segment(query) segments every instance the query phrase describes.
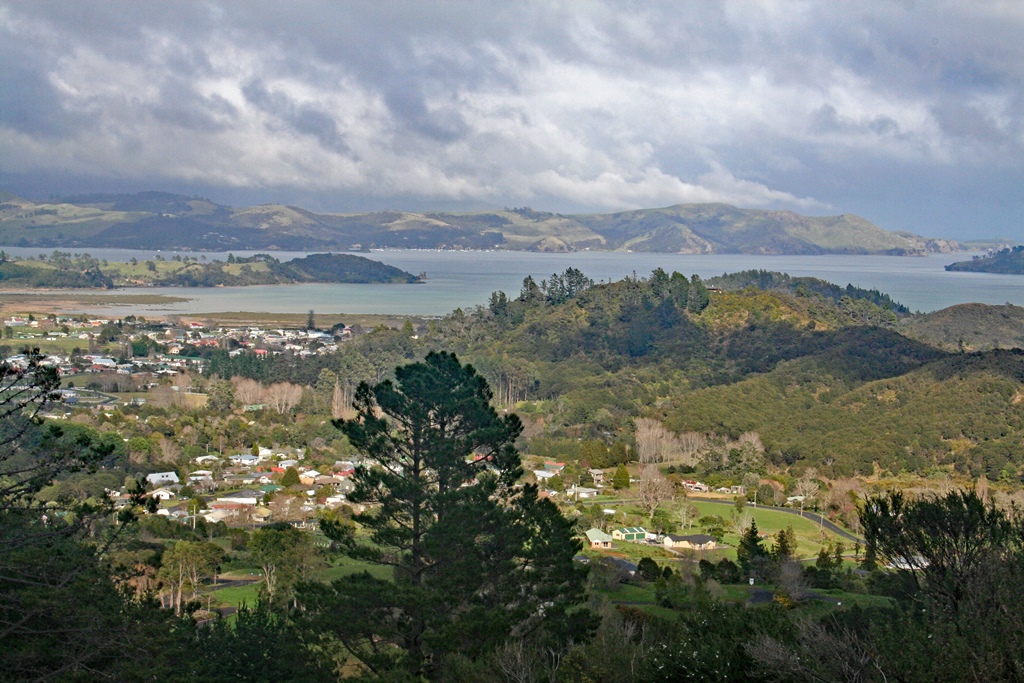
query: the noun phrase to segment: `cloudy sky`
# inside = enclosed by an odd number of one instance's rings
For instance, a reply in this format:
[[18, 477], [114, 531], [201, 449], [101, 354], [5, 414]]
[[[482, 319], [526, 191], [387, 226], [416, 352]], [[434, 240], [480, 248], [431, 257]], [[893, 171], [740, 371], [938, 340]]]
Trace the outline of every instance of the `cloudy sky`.
[[37, 198], [81, 192], [157, 189], [200, 194], [231, 205], [289, 201], [315, 210], [532, 208], [596, 212], [712, 201], [758, 208], [784, 208], [815, 215], [857, 213], [888, 229], [957, 238], [1003, 236], [1024, 240], [1024, 1], [1006, 1], [710, 2], [469, 1], [457, 2], [221, 2], [0, 0], [0, 187]]

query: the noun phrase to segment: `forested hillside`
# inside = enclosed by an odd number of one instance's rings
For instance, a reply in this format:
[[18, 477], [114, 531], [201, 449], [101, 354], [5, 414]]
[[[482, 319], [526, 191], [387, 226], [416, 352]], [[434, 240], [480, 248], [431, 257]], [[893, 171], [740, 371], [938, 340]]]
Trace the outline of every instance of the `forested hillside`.
[[918, 315], [901, 320], [899, 327], [901, 333], [953, 351], [974, 351], [998, 348], [1024, 348], [1024, 308], [1007, 303], [1003, 305], [988, 305], [976, 303], [955, 305], [932, 313]]
[[776, 274], [741, 274], [718, 281], [743, 287], [737, 291], [710, 290], [699, 278], [656, 271], [650, 276], [595, 286], [584, 274], [572, 269], [538, 283], [528, 278], [518, 294], [493, 293], [488, 307], [452, 313], [413, 338], [413, 330], [376, 330], [348, 345], [338, 354], [300, 363], [284, 357], [261, 362], [219, 354], [211, 368], [221, 375], [248, 374], [265, 381], [291, 380], [312, 383], [323, 368], [343, 378], [379, 380], [393, 361], [418, 357], [429, 349], [450, 349], [471, 361], [494, 386], [497, 399], [542, 427], [544, 437], [596, 438], [608, 443], [632, 437], [634, 420], [642, 415], [660, 419], [671, 432], [696, 444], [681, 457], [704, 472], [738, 477], [753, 463], [729, 458], [743, 434], [756, 433], [763, 451], [753, 466], [800, 470], [813, 466], [830, 476], [954, 470], [973, 476], [1015, 480], [1021, 474], [1024, 433], [1024, 358], [1019, 351], [956, 353], [901, 335], [897, 324], [905, 309], [882, 293], [794, 279]]

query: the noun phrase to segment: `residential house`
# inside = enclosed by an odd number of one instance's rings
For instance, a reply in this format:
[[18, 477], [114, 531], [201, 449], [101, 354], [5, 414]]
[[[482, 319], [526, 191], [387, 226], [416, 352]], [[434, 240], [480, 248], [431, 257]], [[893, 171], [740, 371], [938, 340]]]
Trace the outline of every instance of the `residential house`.
[[237, 465], [248, 466], [254, 466], [259, 463], [259, 458], [254, 455], [241, 453], [243, 454], [235, 454], [230, 456], [231, 462]]
[[204, 520], [210, 523], [215, 523], [229, 520], [230, 519], [235, 516], [235, 510], [225, 507], [218, 509], [214, 509], [206, 513], [201, 515]]
[[715, 538], [709, 535], [701, 534], [683, 536], [672, 534], [665, 535], [664, 543], [667, 548], [680, 549], [713, 550], [718, 546]]
[[622, 558], [612, 557], [601, 557], [602, 563], [609, 566], [619, 573], [623, 580], [627, 577], [631, 577], [635, 576], [638, 570], [638, 565]]
[[585, 532], [591, 548], [609, 549], [612, 548], [612, 544], [613, 538], [605, 532], [595, 528], [592, 528]]
[[243, 490], [235, 493], [225, 495], [218, 498], [211, 504], [211, 508], [215, 510], [222, 509], [233, 510], [237, 510], [258, 505], [263, 497], [260, 491]]
[[146, 476], [146, 480], [155, 487], [165, 486], [171, 484], [178, 484], [179, 480], [178, 475], [172, 471], [170, 472], [164, 472], [152, 473]]
[[594, 498], [598, 495], [599, 491], [593, 488], [573, 486], [569, 489], [566, 492], [567, 497], [577, 500], [582, 499]]
[[176, 493], [169, 489], [161, 487], [152, 491], [149, 495], [152, 497], [162, 501], [166, 501], [171, 499], [176, 498]]

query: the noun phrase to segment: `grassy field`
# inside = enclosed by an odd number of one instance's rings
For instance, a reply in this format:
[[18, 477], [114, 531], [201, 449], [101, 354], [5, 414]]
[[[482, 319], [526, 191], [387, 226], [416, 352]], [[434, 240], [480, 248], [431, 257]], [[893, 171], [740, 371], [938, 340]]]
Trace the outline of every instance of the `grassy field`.
[[[842, 540], [826, 530], [822, 532], [817, 524], [809, 519], [780, 511], [761, 508], [755, 508], [748, 505], [745, 509], [745, 513], [750, 513], [760, 532], [774, 536], [780, 530], [791, 524], [797, 538], [796, 556], [806, 558], [815, 558], [823, 544]], [[701, 511], [701, 515], [717, 515], [729, 520], [733, 507], [691, 499], [695, 506]], [[739, 543], [739, 533], [727, 532], [723, 541], [734, 549]], [[847, 549], [852, 551], [852, 542], [844, 540]], [[771, 541], [766, 538], [766, 545], [771, 545]], [[731, 558], [736, 554], [733, 549]]]
[[[240, 568], [219, 577], [223, 580], [240, 580], [249, 582], [243, 585], [231, 586], [215, 589], [213, 593], [213, 606], [218, 607], [238, 607], [243, 604], [252, 605], [256, 603], [261, 582], [261, 571], [257, 568]], [[390, 568], [373, 565], [343, 557], [335, 560], [331, 565], [316, 573], [316, 580], [327, 582], [349, 575], [365, 571], [378, 578], [389, 579], [391, 575]]]
[[[796, 558], [815, 559], [821, 548], [831, 542], [842, 541], [848, 554], [854, 552], [853, 543], [846, 539], [842, 539], [827, 530], [821, 531], [816, 523], [810, 519], [781, 511], [755, 507], [748, 505], [743, 512], [750, 514], [762, 535], [774, 536], [778, 532], [791, 524], [797, 539]], [[666, 552], [650, 546], [625, 542], [615, 542], [615, 553], [634, 561], [646, 555], [654, 558], [675, 556]], [[724, 547], [711, 551], [699, 551], [699, 556], [715, 561], [723, 557], [735, 560], [735, 551], [741, 536], [733, 530], [729, 530], [723, 538]], [[690, 501], [700, 510], [700, 516], [719, 516], [729, 522], [735, 510], [732, 506], [691, 498]], [[693, 527], [678, 531], [682, 535], [698, 534], [703, 532], [695, 520]], [[764, 545], [770, 548], [774, 542], [771, 538], [764, 538]], [[623, 507], [628, 511], [633, 508], [627, 502]]]
[[257, 602], [258, 598], [258, 588], [261, 581], [254, 581], [248, 584], [228, 587], [213, 590], [213, 607], [232, 607], [237, 608], [244, 604], [251, 606]]

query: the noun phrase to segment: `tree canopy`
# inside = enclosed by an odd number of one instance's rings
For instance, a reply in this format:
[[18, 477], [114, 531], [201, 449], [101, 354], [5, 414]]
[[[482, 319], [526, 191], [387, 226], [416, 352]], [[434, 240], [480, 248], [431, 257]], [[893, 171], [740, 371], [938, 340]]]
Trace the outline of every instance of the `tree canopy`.
[[490, 404], [491, 392], [484, 379], [450, 353], [429, 353], [424, 361], [396, 368], [394, 381], [360, 385], [356, 393], [357, 418], [335, 423], [370, 463], [356, 468], [351, 502], [369, 507], [353, 518], [369, 534], [364, 538], [343, 534], [340, 528], [324, 525], [325, 532], [345, 542], [347, 554], [392, 569], [391, 581], [364, 573], [340, 579], [329, 586], [309, 584], [300, 595], [319, 631], [333, 634], [348, 651], [376, 674], [395, 669], [433, 678], [449, 654], [476, 659], [511, 639], [526, 639], [543, 634], [566, 641], [573, 624], [585, 631], [588, 621], [585, 610], [568, 617], [567, 610], [582, 599], [583, 573], [571, 559], [580, 549], [571, 527], [550, 501], [538, 499], [536, 486], [516, 484], [522, 472], [514, 441], [523, 428], [515, 415], [499, 416]]

